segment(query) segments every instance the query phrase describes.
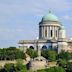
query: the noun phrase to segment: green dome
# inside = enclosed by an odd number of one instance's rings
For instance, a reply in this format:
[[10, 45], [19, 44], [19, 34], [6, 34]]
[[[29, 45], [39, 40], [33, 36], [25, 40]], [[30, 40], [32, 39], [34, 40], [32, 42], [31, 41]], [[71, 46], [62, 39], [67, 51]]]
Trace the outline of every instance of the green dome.
[[57, 15], [56, 17], [53, 13], [52, 14], [50, 10], [49, 13], [42, 18], [43, 21], [59, 21]]

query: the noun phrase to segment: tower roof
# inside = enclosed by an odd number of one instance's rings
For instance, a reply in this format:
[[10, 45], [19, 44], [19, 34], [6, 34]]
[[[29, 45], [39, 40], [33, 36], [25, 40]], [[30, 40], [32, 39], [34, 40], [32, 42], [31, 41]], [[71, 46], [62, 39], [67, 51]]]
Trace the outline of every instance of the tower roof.
[[60, 30], [65, 30], [64, 26], [62, 25], [60, 28]]
[[59, 21], [58, 17], [55, 15], [50, 11], [49, 11], [47, 15], [43, 16], [42, 20], [45, 21]]

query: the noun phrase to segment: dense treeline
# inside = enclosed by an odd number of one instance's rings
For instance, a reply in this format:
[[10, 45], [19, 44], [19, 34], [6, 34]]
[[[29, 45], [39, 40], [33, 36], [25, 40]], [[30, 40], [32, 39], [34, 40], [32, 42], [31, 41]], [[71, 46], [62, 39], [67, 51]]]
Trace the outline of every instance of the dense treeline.
[[72, 62], [68, 62], [65, 68], [61, 66], [48, 68], [48, 69], [39, 70], [36, 72], [72, 72]]
[[47, 59], [51, 61], [55, 61], [60, 59], [71, 60], [72, 58], [72, 52], [70, 53], [71, 52], [66, 52], [62, 51], [62, 52], [58, 54], [56, 51], [52, 50], [42, 50], [41, 55]]
[[57, 59], [57, 55], [59, 55], [55, 52], [57, 51], [51, 50], [42, 50], [41, 55], [47, 59], [51, 61], [55, 61]]
[[10, 60], [21, 59], [25, 59], [26, 57], [24, 53], [24, 52], [21, 51], [15, 47], [8, 47], [10, 48], [6, 48], [0, 49], [0, 60]]
[[4, 67], [0, 68], [0, 72], [28, 72], [28, 71], [25, 65], [24, 66], [22, 60], [19, 59], [16, 64], [10, 63], [5, 64]]
[[[50, 50], [42, 50], [41, 55], [50, 61], [54, 61], [57, 62], [57, 67], [53, 67], [46, 69], [36, 71], [38, 72], [72, 72], [72, 53], [66, 52], [61, 52], [59, 55], [56, 51]], [[15, 47], [10, 47], [8, 48], [0, 49], [0, 60], [10, 60], [21, 59], [25, 59], [26, 57], [24, 53], [22, 52], [24, 51], [21, 51]], [[5, 64], [3, 68], [0, 68], [0, 72], [29, 72], [31, 71], [27, 70], [27, 68], [24, 64], [23, 66], [23, 62], [21, 60], [19, 61], [15, 64], [9, 63], [10, 64]], [[33, 49], [27, 49], [26, 53], [32, 58], [34, 58], [38, 56], [37, 51], [36, 51]]]
[[72, 59], [72, 52], [60, 52], [62, 53], [58, 54], [58, 58], [68, 60]]
[[52, 67], [47, 69], [41, 70], [36, 71], [38, 72], [67, 72], [61, 67]]
[[[22, 60], [19, 60], [19, 62], [18, 60], [16, 64], [10, 63], [4, 65], [4, 67], [0, 68], [0, 72], [31, 72], [33, 71], [29, 71], [26, 66], [25, 64], [24, 66]], [[65, 68], [64, 68], [61, 66], [48, 68], [36, 71], [34, 72], [72, 72], [72, 62], [68, 62], [70, 63], [67, 63], [67, 67]]]

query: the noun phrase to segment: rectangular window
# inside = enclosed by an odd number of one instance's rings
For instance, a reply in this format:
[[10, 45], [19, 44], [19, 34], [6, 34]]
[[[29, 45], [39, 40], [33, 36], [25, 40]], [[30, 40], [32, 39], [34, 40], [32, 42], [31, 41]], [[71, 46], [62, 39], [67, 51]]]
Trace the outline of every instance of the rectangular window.
[[51, 29], [51, 38], [53, 35], [52, 31], [53, 32]]

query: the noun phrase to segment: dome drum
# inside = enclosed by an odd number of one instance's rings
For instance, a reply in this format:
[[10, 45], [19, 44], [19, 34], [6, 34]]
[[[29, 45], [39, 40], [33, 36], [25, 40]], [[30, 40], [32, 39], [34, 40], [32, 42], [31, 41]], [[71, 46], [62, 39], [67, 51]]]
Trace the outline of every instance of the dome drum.
[[61, 25], [57, 23], [42, 23], [44, 24], [39, 24], [39, 26], [52, 26], [61, 27]]
[[54, 14], [49, 11], [49, 13], [47, 15], [43, 16], [43, 17], [40, 23], [39, 24], [39, 39], [48, 39], [46, 40], [52, 39], [56, 39], [57, 40], [59, 36], [59, 30], [61, 27], [62, 26], [60, 22], [59, 21], [58, 17], [54, 15]]

